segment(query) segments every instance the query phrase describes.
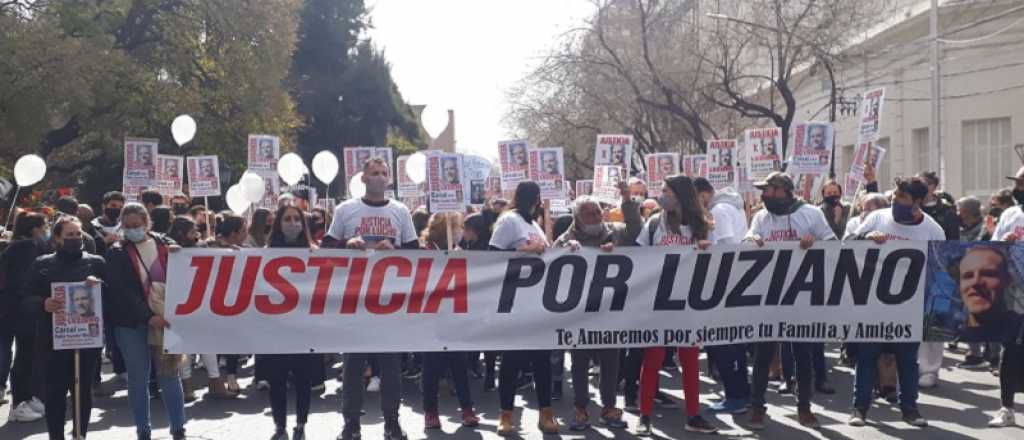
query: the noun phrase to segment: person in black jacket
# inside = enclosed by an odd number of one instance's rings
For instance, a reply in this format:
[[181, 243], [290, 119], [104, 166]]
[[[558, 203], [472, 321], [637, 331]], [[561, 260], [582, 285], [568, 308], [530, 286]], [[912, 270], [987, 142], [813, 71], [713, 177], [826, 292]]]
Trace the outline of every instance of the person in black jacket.
[[[80, 380], [79, 396], [75, 396], [75, 361], [74, 350], [55, 350], [53, 346], [52, 324], [52, 314], [59, 312], [65, 307], [64, 301], [51, 297], [51, 283], [80, 282], [91, 288], [99, 283], [105, 272], [105, 263], [102, 257], [83, 251], [81, 223], [76, 217], [62, 216], [54, 223], [52, 236], [57, 252], [39, 257], [33, 263], [27, 274], [27, 279], [21, 290], [21, 308], [26, 315], [35, 317], [36, 348], [40, 351], [40, 359], [45, 360], [46, 393], [45, 398], [45, 412], [47, 429], [51, 440], [64, 439], [64, 430], [67, 394], [71, 391], [73, 399], [80, 399], [80, 413], [74, 420], [80, 424], [80, 433], [85, 434], [88, 430], [89, 417], [92, 406], [92, 380]], [[99, 366], [99, 348], [81, 349], [79, 372], [81, 378], [91, 378]]]
[[33, 362], [35, 337], [33, 317], [20, 313], [20, 291], [30, 266], [37, 257], [50, 252], [49, 233], [46, 217], [40, 213], [22, 212], [15, 219], [13, 240], [0, 257], [0, 275], [2, 287], [0, 291], [0, 332], [8, 336], [6, 340], [13, 339], [17, 347], [11, 373], [11, 386], [12, 396], [9, 420], [17, 422], [29, 422], [41, 419], [45, 411], [42, 402], [37, 398], [42, 395], [41, 377], [33, 377], [34, 367]]
[[934, 219], [942, 228], [946, 236], [946, 240], [955, 241], [960, 240], [960, 220], [955, 206], [946, 199], [937, 189], [940, 181], [936, 173], [932, 171], [923, 171], [916, 176], [922, 179], [928, 184], [928, 194], [922, 207], [923, 211]]
[[149, 440], [151, 431], [149, 413], [150, 394], [148, 382], [154, 362], [160, 365], [156, 374], [163, 402], [167, 410], [173, 440], [185, 439], [185, 420], [182, 384], [178, 374], [177, 365], [162, 356], [157, 348], [148, 344], [150, 331], [158, 335], [171, 326], [162, 316], [153, 312], [147, 299], [153, 296], [161, 297], [165, 288], [168, 253], [177, 249], [177, 245], [166, 237], [150, 232], [150, 218], [144, 206], [137, 203], [128, 203], [121, 212], [122, 240], [113, 243], [106, 253], [109, 275], [105, 278], [110, 312], [108, 319], [113, 326], [120, 350], [127, 366], [128, 396], [139, 440]]

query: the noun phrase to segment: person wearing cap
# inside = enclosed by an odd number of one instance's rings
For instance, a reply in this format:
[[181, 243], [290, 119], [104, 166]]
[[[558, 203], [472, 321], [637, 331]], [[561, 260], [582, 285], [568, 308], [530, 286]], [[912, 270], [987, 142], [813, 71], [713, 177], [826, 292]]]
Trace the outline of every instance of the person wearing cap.
[[[765, 208], [753, 216], [750, 228], [744, 240], [762, 246], [767, 242], [799, 242], [801, 249], [807, 250], [818, 240], [836, 240], [836, 236], [828, 224], [822, 211], [797, 199], [794, 194], [795, 186], [791, 177], [783, 172], [772, 172], [765, 181], [756, 182], [754, 186], [762, 191], [762, 200]], [[755, 362], [751, 395], [752, 406], [749, 427], [756, 430], [763, 429], [766, 414], [765, 401], [770, 365], [778, 346], [778, 342], [763, 342], [755, 344]], [[810, 408], [810, 402], [813, 391], [812, 343], [793, 343], [793, 355], [795, 359], [797, 380], [798, 418], [800, 425], [811, 428], [819, 428], [820, 424]]]

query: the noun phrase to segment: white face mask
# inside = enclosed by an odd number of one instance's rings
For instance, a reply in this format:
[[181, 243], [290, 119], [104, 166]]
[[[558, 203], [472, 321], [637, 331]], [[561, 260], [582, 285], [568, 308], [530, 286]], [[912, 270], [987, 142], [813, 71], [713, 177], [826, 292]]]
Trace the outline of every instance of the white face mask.
[[365, 176], [366, 195], [373, 197], [383, 197], [386, 193], [389, 182], [387, 178], [383, 176]]
[[134, 243], [138, 243], [144, 241], [146, 237], [145, 229], [141, 227], [135, 228], [125, 228], [121, 231], [125, 239]]
[[290, 242], [294, 242], [298, 238], [302, 231], [302, 224], [295, 222], [291, 223], [281, 223], [282, 232], [286, 240]]

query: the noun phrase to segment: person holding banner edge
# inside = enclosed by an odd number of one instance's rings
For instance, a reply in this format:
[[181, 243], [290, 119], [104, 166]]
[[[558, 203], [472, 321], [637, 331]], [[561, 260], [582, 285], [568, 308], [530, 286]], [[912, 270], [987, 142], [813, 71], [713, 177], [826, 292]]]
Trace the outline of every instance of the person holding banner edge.
[[[600, 203], [589, 196], [582, 196], [575, 199], [573, 222], [568, 231], [561, 235], [554, 243], [553, 247], [568, 247], [575, 250], [581, 247], [597, 247], [610, 252], [617, 246], [635, 246], [637, 238], [643, 228], [643, 219], [640, 214], [639, 204], [630, 197], [630, 189], [626, 182], [620, 181], [618, 185], [622, 202], [620, 208], [625, 219], [624, 223], [603, 221]], [[591, 358], [598, 361], [601, 367], [599, 388], [602, 406], [600, 421], [609, 428], [624, 429], [628, 426], [622, 419], [623, 411], [616, 407], [616, 391], [619, 373], [619, 349], [612, 349], [582, 349], [572, 350], [570, 354], [572, 361], [571, 373], [573, 383], [575, 414], [570, 430], [581, 431], [589, 427], [589, 416], [587, 409], [590, 401], [588, 375]]]
[[[403, 249], [420, 249], [410, 212], [405, 205], [388, 197], [387, 192], [391, 179], [390, 167], [384, 158], [368, 158], [362, 165], [362, 180], [366, 187], [366, 193], [363, 198], [349, 200], [336, 207], [331, 226], [321, 244], [323, 248], [340, 247], [359, 250], [374, 249], [380, 251]], [[401, 396], [401, 353], [345, 353], [342, 392], [344, 426], [338, 440], [361, 440], [360, 418], [363, 404], [363, 369], [372, 358], [376, 359], [380, 368], [381, 391], [381, 408], [385, 421], [384, 440], [404, 440], [408, 438], [401, 428], [398, 414]]]
[[[499, 374], [499, 394], [501, 411], [497, 433], [503, 436], [515, 435], [516, 428], [513, 423], [514, 402], [520, 373], [528, 366], [532, 366], [534, 381], [540, 413], [538, 427], [544, 434], [558, 434], [559, 427], [551, 407], [552, 372], [550, 358], [550, 350], [533, 350], [529, 351], [505, 351], [501, 353], [502, 362]], [[539, 185], [531, 181], [523, 181], [516, 187], [511, 207], [496, 222], [489, 245], [492, 250], [542, 254], [548, 246], [548, 241], [543, 230], [536, 221], [543, 213]]]
[[[753, 243], [760, 247], [766, 242], [787, 241], [799, 241], [801, 248], [806, 250], [812, 246], [816, 240], [837, 240], [822, 211], [797, 199], [794, 194], [795, 186], [791, 177], [783, 172], [773, 172], [763, 181], [755, 182], [755, 187], [761, 190], [764, 209], [755, 213], [744, 241]], [[763, 342], [755, 344], [755, 361], [751, 391], [752, 406], [749, 428], [756, 430], [763, 429], [766, 415], [765, 401], [770, 365], [778, 346], [778, 342]], [[798, 421], [803, 426], [815, 429], [820, 428], [820, 423], [811, 410], [810, 403], [813, 392], [811, 346], [805, 343], [793, 343], [793, 354], [796, 364]]]
[[[92, 378], [100, 364], [99, 348], [80, 349], [79, 371], [75, 372], [75, 350], [53, 350], [52, 314], [62, 311], [65, 306], [63, 301], [51, 297], [51, 283], [84, 281], [88, 288], [100, 283], [106, 272], [105, 262], [102, 257], [83, 251], [81, 223], [76, 217], [62, 216], [54, 223], [52, 236], [57, 252], [38, 257], [28, 272], [28, 277], [21, 292], [22, 298], [21, 306], [25, 313], [38, 316], [36, 323], [37, 350], [41, 350], [40, 358], [45, 360], [46, 369], [45, 416], [50, 440], [64, 439], [64, 431], [66, 408], [66, 396], [71, 393], [73, 402], [79, 402], [79, 412], [73, 418], [74, 432], [84, 435], [88, 431], [89, 417], [92, 407]], [[79, 387], [75, 389], [76, 373], [79, 380]]]

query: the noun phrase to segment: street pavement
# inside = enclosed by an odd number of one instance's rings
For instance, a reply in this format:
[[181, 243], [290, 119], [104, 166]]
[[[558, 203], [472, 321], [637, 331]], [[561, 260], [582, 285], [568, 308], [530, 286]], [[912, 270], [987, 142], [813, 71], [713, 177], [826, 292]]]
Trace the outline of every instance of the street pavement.
[[[852, 397], [852, 369], [837, 365], [838, 350], [828, 352], [833, 367], [830, 382], [839, 390], [834, 396], [815, 395], [813, 408], [824, 426], [818, 430], [805, 429], [796, 422], [795, 397], [768, 393], [770, 419], [765, 430], [758, 433], [746, 429], [746, 415], [737, 416], [704, 414], [707, 419], [722, 429], [717, 436], [723, 438], [807, 439], [975, 439], [1024, 440], [1024, 427], [992, 429], [986, 427], [990, 414], [999, 407], [999, 379], [987, 371], [968, 371], [956, 368], [955, 364], [963, 358], [962, 353], [947, 353], [938, 387], [922, 391], [918, 408], [929, 421], [928, 428], [915, 428], [901, 421], [899, 409], [879, 399], [868, 414], [869, 426], [857, 428], [846, 425]], [[243, 398], [235, 401], [200, 400], [187, 405], [189, 439], [268, 439], [273, 431], [268, 398], [265, 392], [249, 388]], [[497, 422], [497, 392], [482, 392], [482, 381], [471, 380], [472, 392], [483, 423], [476, 429], [460, 428], [456, 400], [445, 385], [441, 386], [441, 430], [424, 432], [421, 396], [417, 382], [406, 380], [403, 386], [404, 396], [400, 420], [411, 439], [462, 440], [500, 439], [495, 433]], [[568, 431], [567, 424], [573, 414], [570, 383], [564, 386], [565, 399], [556, 403], [555, 411], [563, 425], [561, 436], [542, 436], [536, 427], [538, 414], [532, 388], [520, 392], [517, 402], [526, 408], [518, 412], [522, 439], [632, 439], [639, 415], [627, 413], [628, 431], [612, 431], [599, 426], [581, 433]], [[125, 387], [109, 372], [109, 364], [105, 366], [104, 384], [118, 390], [112, 397], [95, 399], [88, 439], [108, 440], [135, 439]], [[340, 397], [336, 392], [339, 383], [333, 379], [327, 382], [325, 391], [314, 397], [309, 421], [306, 427], [307, 439], [334, 439], [341, 429]], [[679, 375], [662, 372], [662, 389], [680, 402], [679, 409], [656, 408], [653, 417], [656, 439], [700, 438], [706, 435], [684, 432]], [[8, 423], [9, 403], [0, 407], [0, 440], [47, 439], [44, 422]], [[378, 393], [368, 393], [363, 420], [363, 439], [374, 440], [383, 438]], [[164, 410], [157, 398], [152, 403], [154, 439], [170, 439]], [[718, 399], [720, 387], [702, 374], [701, 407]], [[243, 374], [242, 387], [251, 384], [251, 363]], [[294, 396], [290, 393], [289, 410], [294, 414]], [[591, 388], [592, 397], [598, 396], [594, 379]], [[205, 377], [203, 369], [193, 372], [197, 378]], [[66, 424], [66, 432], [71, 433], [71, 421]], [[1024, 417], [1018, 415], [1018, 424], [1024, 424]], [[592, 408], [591, 415], [595, 419], [597, 410]], [[288, 423], [294, 424], [293, 414]]]

